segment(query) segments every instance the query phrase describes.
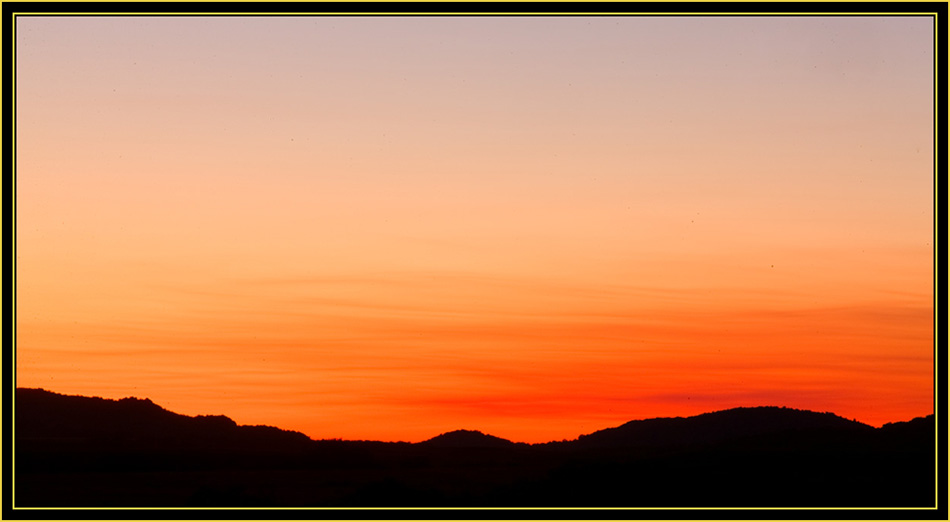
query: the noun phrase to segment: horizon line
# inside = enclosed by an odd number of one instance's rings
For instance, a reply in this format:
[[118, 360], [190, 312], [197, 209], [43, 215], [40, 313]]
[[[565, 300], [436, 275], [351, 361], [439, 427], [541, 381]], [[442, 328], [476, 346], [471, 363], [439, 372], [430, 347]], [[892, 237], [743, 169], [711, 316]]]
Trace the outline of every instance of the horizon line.
[[[529, 442], [517, 441], [494, 435], [480, 429], [457, 428], [417, 441], [369, 439], [349, 439], [337, 437], [315, 438], [301, 431], [263, 424], [239, 424], [226, 414], [215, 413], [191, 415], [179, 413], [168, 409], [147, 397], [130, 396], [115, 398], [61, 393], [43, 388], [21, 387], [15, 385], [15, 390], [38, 391], [58, 396], [100, 400], [114, 402], [129, 400], [147, 402], [169, 413], [192, 419], [203, 417], [223, 417], [234, 423], [235, 427], [270, 427], [281, 431], [300, 434], [315, 442], [375, 442], [387, 444], [418, 444], [431, 441], [450, 434], [461, 432], [473, 433], [518, 445], [534, 446], [577, 441], [591, 434], [617, 428], [630, 423], [657, 420], [682, 420], [731, 411], [747, 409], [768, 409], [787, 410], [824, 415], [831, 415], [840, 419], [862, 425], [876, 430], [888, 425], [910, 422], [917, 419], [936, 417], [936, 412], [918, 415], [909, 419], [885, 422], [880, 427], [865, 423], [854, 418], [848, 418], [831, 411], [822, 411], [774, 405], [737, 406], [713, 410], [689, 416], [670, 416], [635, 418], [614, 426], [606, 426], [570, 439], [564, 438], [538, 442]], [[16, 401], [14, 396], [14, 410]]]

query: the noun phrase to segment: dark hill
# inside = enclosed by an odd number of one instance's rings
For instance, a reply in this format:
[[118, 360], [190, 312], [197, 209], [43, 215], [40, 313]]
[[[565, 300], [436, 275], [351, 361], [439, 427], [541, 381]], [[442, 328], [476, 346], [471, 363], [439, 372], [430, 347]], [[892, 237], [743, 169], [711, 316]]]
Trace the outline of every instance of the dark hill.
[[601, 430], [581, 437], [569, 444], [576, 448], [609, 448], [632, 447], [658, 448], [667, 447], [684, 447], [714, 444], [730, 440], [787, 432], [812, 432], [818, 430], [841, 430], [874, 431], [872, 427], [858, 422], [845, 419], [831, 413], [818, 413], [810, 411], [776, 407], [756, 407], [752, 408], [738, 408], [703, 414], [692, 417], [660, 418], [632, 421], [617, 427]]
[[215, 415], [190, 417], [165, 410], [148, 399], [128, 398], [117, 400], [59, 394], [40, 389], [17, 388], [16, 393], [15, 416], [15, 433], [18, 446], [26, 448], [63, 447], [68, 446], [77, 450], [107, 449], [111, 451], [156, 449], [171, 450], [208, 450], [283, 451], [304, 449], [311, 440], [304, 434], [266, 426], [239, 426], [227, 416]]
[[457, 430], [451, 432], [445, 433], [421, 443], [419, 443], [430, 447], [451, 448], [503, 448], [515, 446], [514, 442], [477, 431], [469, 430]]
[[421, 507], [923, 507], [933, 505], [936, 482], [936, 427], [933, 415], [874, 428], [830, 414], [770, 407], [733, 409], [686, 418], [665, 418], [635, 421], [584, 436], [574, 441], [528, 445], [469, 430], [452, 431], [417, 444], [334, 440], [314, 441], [300, 433], [263, 426], [240, 426], [224, 415], [189, 417], [170, 412], [146, 399], [129, 398], [118, 400], [63, 395], [37, 389], [17, 389], [15, 400], [14, 476], [16, 505], [39, 507], [201, 506]]

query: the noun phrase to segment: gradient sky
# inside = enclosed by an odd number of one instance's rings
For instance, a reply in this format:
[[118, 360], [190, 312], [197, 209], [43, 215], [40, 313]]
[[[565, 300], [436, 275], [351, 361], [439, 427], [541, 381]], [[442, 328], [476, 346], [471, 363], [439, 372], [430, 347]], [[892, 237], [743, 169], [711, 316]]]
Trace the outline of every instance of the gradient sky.
[[525, 442], [560, 440], [639, 418], [688, 415], [739, 406], [776, 405], [830, 412], [875, 425], [933, 413], [934, 34], [932, 17], [781, 17], [351, 18], [342, 17], [126, 18], [18, 17], [16, 21], [16, 385], [113, 398], [137, 395], [184, 414], [224, 414], [243, 424], [269, 424], [323, 438], [421, 440], [461, 427]]

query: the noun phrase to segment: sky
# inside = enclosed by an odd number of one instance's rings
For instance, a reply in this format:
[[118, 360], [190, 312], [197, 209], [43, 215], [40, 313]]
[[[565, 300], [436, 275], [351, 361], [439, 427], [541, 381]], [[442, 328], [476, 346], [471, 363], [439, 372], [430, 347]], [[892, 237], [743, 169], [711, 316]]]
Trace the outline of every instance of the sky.
[[524, 443], [566, 439], [635, 419], [692, 415], [740, 406], [772, 405], [831, 412], [875, 426], [934, 413], [934, 32], [928, 17], [18, 17], [16, 21], [16, 386], [111, 398], [146, 397], [178, 414], [225, 414], [239, 423], [272, 425], [321, 438], [421, 441], [454, 429], [474, 429]]

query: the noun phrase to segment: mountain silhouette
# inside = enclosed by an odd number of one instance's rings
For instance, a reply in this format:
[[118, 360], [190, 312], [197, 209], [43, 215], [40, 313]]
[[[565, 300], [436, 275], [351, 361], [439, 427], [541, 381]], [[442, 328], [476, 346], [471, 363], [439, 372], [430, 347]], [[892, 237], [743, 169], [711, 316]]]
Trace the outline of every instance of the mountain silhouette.
[[39, 389], [16, 389], [14, 455], [15, 505], [25, 507], [300, 507], [841, 507], [900, 508], [934, 506], [937, 484], [935, 419], [933, 415], [875, 428], [831, 414], [776, 407], [736, 408], [685, 418], [662, 418], [633, 421], [566, 441], [537, 444], [518, 443], [473, 430], [455, 430], [418, 443], [368, 441], [312, 440], [304, 434], [263, 426], [241, 426], [221, 415], [191, 417], [170, 412], [146, 399], [129, 398], [118, 400], [62, 395]]
[[240, 426], [224, 415], [204, 415], [193, 417], [173, 413], [155, 404], [150, 399], [126, 398], [117, 400], [57, 394], [40, 389], [17, 388], [16, 393], [15, 425], [17, 443], [26, 447], [55, 446], [69, 445], [76, 448], [177, 449], [251, 450], [256, 451], [278, 448], [282, 451], [292, 448], [302, 449], [312, 440], [302, 433], [282, 430], [267, 426]]
[[517, 444], [512, 441], [485, 434], [476, 430], [465, 430], [463, 429], [445, 433], [420, 443], [432, 447], [455, 448], [488, 448], [511, 447]]
[[829, 413], [818, 413], [810, 411], [776, 407], [741, 407], [732, 409], [702, 414], [692, 417], [660, 418], [631, 421], [620, 426], [601, 430], [582, 436], [569, 444], [574, 448], [669, 447], [680, 447], [715, 444], [724, 441], [792, 431], [803, 432], [819, 430], [873, 430], [873, 427]]

